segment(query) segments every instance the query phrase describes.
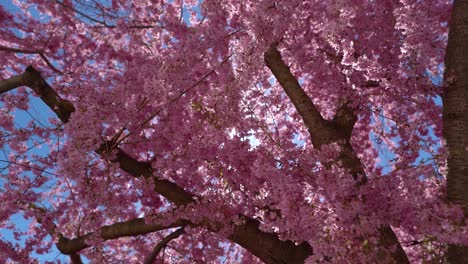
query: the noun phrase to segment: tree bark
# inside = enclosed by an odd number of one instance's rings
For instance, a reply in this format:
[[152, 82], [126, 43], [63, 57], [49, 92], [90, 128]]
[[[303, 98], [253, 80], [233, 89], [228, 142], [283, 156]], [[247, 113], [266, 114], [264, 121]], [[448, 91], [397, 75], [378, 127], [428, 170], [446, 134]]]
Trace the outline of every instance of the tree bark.
[[[309, 97], [302, 88], [299, 83], [283, 60], [280, 53], [277, 48], [278, 43], [273, 43], [265, 53], [264, 56], [266, 66], [270, 69], [296, 108], [309, 132], [314, 148], [319, 149], [323, 144], [327, 144], [339, 141], [342, 149], [338, 159], [344, 168], [348, 170], [356, 182], [356, 188], [358, 188], [367, 182], [363, 166], [352, 146], [350, 142], [353, 128], [357, 119], [353, 109], [350, 108], [346, 102], [340, 106], [332, 122], [324, 119]], [[390, 259], [394, 263], [410, 263], [405, 253], [391, 227], [387, 225], [380, 228], [378, 231], [380, 235], [377, 254], [381, 260], [386, 259]], [[389, 252], [389, 248], [393, 248], [396, 245], [395, 251]]]
[[[447, 194], [448, 200], [463, 207], [465, 219], [468, 218], [468, 106], [468, 0], [455, 0], [454, 2], [450, 24], [448, 43], [445, 58], [444, 89], [442, 97], [443, 101], [443, 133], [449, 153], [448, 157]], [[468, 247], [459, 245], [449, 245], [448, 256], [449, 263], [468, 263]]]

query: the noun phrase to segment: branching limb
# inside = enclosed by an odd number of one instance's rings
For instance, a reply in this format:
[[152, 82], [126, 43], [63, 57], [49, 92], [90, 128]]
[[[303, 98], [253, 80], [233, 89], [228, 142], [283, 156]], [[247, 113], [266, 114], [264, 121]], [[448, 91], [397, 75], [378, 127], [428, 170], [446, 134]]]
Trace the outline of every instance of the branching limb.
[[[245, 223], [236, 227], [236, 235], [229, 237], [232, 241], [247, 249], [266, 263], [303, 263], [307, 257], [312, 254], [312, 249], [310, 245], [305, 242], [300, 245], [296, 245], [291, 241], [284, 241], [280, 240], [277, 234], [264, 232], [259, 229], [260, 223], [256, 220], [248, 217], [244, 217]], [[153, 174], [153, 170], [150, 163], [139, 161], [115, 146], [114, 151], [117, 151], [116, 156], [112, 161], [118, 163], [121, 169], [135, 177], [139, 177], [150, 178], [154, 180], [154, 187], [155, 191], [177, 205], [186, 205], [194, 201], [194, 195], [186, 191], [174, 183], [163, 179], [159, 179]], [[0, 90], [5, 86], [10, 90], [23, 85], [28, 86], [34, 90], [38, 90], [42, 100], [54, 111], [62, 122], [67, 123], [71, 114], [75, 109], [70, 102], [62, 99], [59, 96], [41, 76], [39, 72], [31, 66], [26, 69], [25, 73], [21, 75], [22, 82], [15, 81], [13, 86], [8, 80], [0, 81]], [[137, 219], [104, 227], [100, 232], [100, 237], [105, 240], [126, 236], [131, 236], [155, 231], [175, 226], [162, 227], [155, 225], [146, 225]], [[92, 233], [87, 235], [72, 239], [68, 239], [64, 237], [60, 237], [57, 247], [64, 254], [72, 254], [89, 246], [84, 242], [96, 234]], [[208, 219], [199, 225], [209, 228], [214, 226], [220, 228], [224, 225], [221, 223], [213, 223]], [[102, 155], [107, 155], [112, 150], [107, 148], [105, 142], [96, 152]], [[182, 222], [179, 226], [187, 224], [189, 222]], [[211, 231], [216, 232], [212, 227]]]
[[28, 50], [16, 48], [7, 47], [7, 46], [0, 45], [0, 50], [3, 51], [11, 52], [15, 53], [32, 54], [38, 54], [42, 53], [42, 50]]
[[66, 5], [64, 2], [57, 0], [55, 0], [55, 2], [66, 9], [67, 9], [75, 13], [84, 17], [85, 18], [98, 24], [100, 24], [106, 27], [110, 27], [109, 26], [105, 21], [101, 21], [94, 18], [78, 10], [71, 6]]
[[334, 141], [335, 140], [329, 137], [332, 136], [328, 122], [324, 120], [320, 113], [308, 95], [304, 91], [296, 79], [291, 72], [288, 66], [283, 61], [280, 53], [277, 49], [277, 43], [273, 43], [264, 54], [264, 59], [267, 66], [272, 72], [294, 105], [296, 109], [302, 118], [310, 134], [312, 142], [316, 148], [320, 148], [321, 145]]
[[23, 80], [24, 78], [25, 73], [19, 75], [17, 75], [7, 79], [0, 81], [0, 94], [2, 94], [21, 86], [23, 86], [25, 85]]
[[46, 219], [47, 210], [46, 209], [36, 205], [37, 204], [31, 203], [22, 203], [29, 209], [35, 210], [39, 212], [41, 216], [36, 217], [37, 222], [42, 225], [47, 226], [46, 228], [49, 235], [53, 237], [56, 233], [56, 227], [54, 223], [52, 222], [53, 223], [48, 222], [48, 219]]
[[145, 258], [144, 264], [152, 264], [158, 255], [161, 250], [171, 241], [177, 238], [183, 234], [184, 232], [184, 228], [179, 228], [179, 229], [173, 232], [167, 236], [162, 239], [153, 249], [150, 255], [147, 256], [147, 258]]
[[[341, 152], [338, 158], [344, 168], [348, 170], [356, 181], [356, 187], [358, 188], [367, 182], [362, 164], [352, 146], [350, 142], [352, 132], [357, 118], [352, 108], [346, 102], [338, 108], [336, 115], [332, 121], [324, 120], [320, 113], [298, 82], [282, 59], [280, 53], [277, 48], [278, 43], [273, 43], [264, 54], [264, 59], [266, 64], [278, 81], [294, 105], [297, 111], [300, 115], [309, 131], [314, 148], [319, 149], [322, 144], [327, 144], [336, 141], [341, 143]], [[390, 253], [392, 259], [400, 263], [410, 263], [396, 236], [390, 226], [385, 226], [379, 229], [380, 234], [379, 255], [388, 255], [387, 248], [396, 244], [396, 250]], [[379, 85], [373, 82], [368, 85]]]
[[61, 253], [69, 255], [73, 254], [90, 246], [85, 242], [89, 239], [91, 239], [97, 235], [100, 239], [107, 240], [116, 239], [121, 237], [134, 236], [146, 234], [170, 228], [178, 227], [187, 225], [188, 221], [180, 219], [168, 225], [162, 225], [145, 223], [144, 218], [138, 218], [127, 221], [115, 223], [111, 225], [102, 227], [97, 233], [91, 233], [72, 239], [68, 239], [64, 237], [60, 237], [57, 246]]
[[65, 123], [68, 122], [70, 116], [75, 110], [73, 104], [67, 100], [61, 98], [55, 91], [46, 81], [41, 75], [41, 73], [31, 66], [30, 66], [25, 69], [24, 73], [10, 78], [5, 80], [0, 81], [0, 94], [11, 90], [21, 86], [27, 86], [36, 92], [44, 102], [48, 105], [50, 109], [56, 113], [60, 120], [61, 120]]
[[[82, 263], [78, 252], [90, 246], [86, 244], [86, 240], [91, 239], [98, 234], [99, 239], [107, 240], [116, 239], [122, 237], [142, 235], [166, 229], [188, 225], [190, 222], [185, 220], [179, 219], [168, 225], [149, 224], [145, 222], [145, 219], [141, 218], [137, 218], [128, 221], [115, 223], [111, 225], [102, 227], [97, 233], [90, 233], [73, 239], [69, 239], [58, 233], [59, 240], [56, 245], [60, 252], [70, 256], [72, 263]], [[49, 235], [54, 236], [56, 233], [56, 227], [54, 223], [50, 223], [43, 217], [37, 217], [38, 224], [47, 225]], [[46, 216], [47, 210], [32, 203], [26, 203], [26, 207], [30, 209], [36, 210], [42, 215]]]
[[282, 59], [280, 53], [277, 48], [276, 42], [265, 52], [264, 57], [266, 64], [281, 85], [302, 118], [309, 131], [312, 143], [316, 149], [320, 149], [321, 145], [339, 141], [344, 142], [342, 145], [342, 151], [339, 158], [345, 168], [349, 170], [355, 179], [362, 179], [364, 174], [363, 168], [361, 163], [351, 146], [350, 141], [352, 130], [357, 119], [353, 109], [346, 103], [339, 107], [333, 121], [328, 121], [324, 119], [310, 98], [305, 92], [291, 72], [289, 68]]
[[45, 53], [39, 53], [39, 55], [48, 66], [54, 71], [59, 74], [63, 75], [64, 73], [54, 66], [50, 61], [44, 54]]
[[26, 68], [26, 69], [23, 75], [24, 84], [34, 90], [40, 97], [57, 115], [64, 123], [68, 122], [69, 117], [75, 110], [75, 109], [71, 102], [61, 98], [49, 84], [45, 80], [41, 75], [41, 73], [31, 66]]
[[1, 51], [5, 51], [17, 53], [30, 54], [35, 54], [39, 55], [46, 64], [54, 71], [59, 74], [64, 74], [64, 73], [55, 67], [45, 55], [44, 52], [44, 50], [29, 50], [14, 48], [8, 47], [1, 45], [0, 44], [0, 49]]
[[[153, 170], [150, 163], [139, 161], [129, 155], [120, 149], [118, 147], [111, 151], [117, 151], [115, 158], [110, 161], [118, 163], [120, 168], [124, 171], [135, 177], [143, 177], [147, 179], [149, 178], [153, 179], [154, 183], [154, 190], [163, 196], [170, 201], [177, 205], [185, 205], [189, 203], [194, 201], [194, 196], [177, 185], [167, 180], [158, 178], [153, 176]], [[106, 154], [107, 149], [105, 148], [106, 144], [103, 144], [99, 150], [97, 150], [97, 153], [102, 154]]]
[[[47, 210], [41, 207], [40, 207], [33, 203], [24, 203], [28, 209], [30, 209], [38, 211], [42, 216], [36, 216], [36, 218], [37, 222], [43, 226], [51, 237], [54, 237], [56, 233], [57, 228], [55, 224], [47, 218], [46, 213], [47, 215]], [[81, 264], [83, 263], [80, 256], [77, 252], [73, 252], [75, 253], [70, 254], [70, 260], [72, 264]], [[58, 234], [58, 235], [61, 239], [65, 239], [63, 235], [62, 234]], [[57, 247], [59, 246], [57, 242]]]

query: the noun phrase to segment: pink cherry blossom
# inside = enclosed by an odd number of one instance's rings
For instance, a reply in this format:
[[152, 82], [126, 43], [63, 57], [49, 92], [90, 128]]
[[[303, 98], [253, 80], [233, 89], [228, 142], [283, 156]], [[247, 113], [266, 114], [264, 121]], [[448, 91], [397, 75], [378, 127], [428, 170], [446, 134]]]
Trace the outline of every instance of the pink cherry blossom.
[[[0, 256], [8, 263], [35, 263], [60, 253], [60, 261], [108, 263], [436, 263], [455, 257], [447, 248], [468, 246], [463, 200], [451, 192], [458, 155], [450, 130], [464, 126], [444, 123], [461, 115], [448, 111], [450, 87], [464, 82], [450, 56], [451, 39], [458, 37], [447, 34], [467, 7], [453, 7], [454, 19], [450, 25], [453, 2], [444, 0], [322, 1], [250, 1], [181, 0], [163, 1], [8, 0], [0, 5], [0, 56], [2, 60], [0, 86], [1, 206]], [[444, 85], [437, 81], [446, 65]], [[461, 150], [466, 154], [466, 140], [460, 137]]]

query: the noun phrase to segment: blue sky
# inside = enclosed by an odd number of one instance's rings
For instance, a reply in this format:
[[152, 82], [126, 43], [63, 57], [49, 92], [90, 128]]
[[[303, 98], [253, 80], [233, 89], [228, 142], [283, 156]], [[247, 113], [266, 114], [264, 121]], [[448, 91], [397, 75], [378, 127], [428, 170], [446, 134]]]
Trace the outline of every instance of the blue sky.
[[[15, 119], [14, 118], [15, 127], [20, 128], [24, 127], [29, 121], [36, 120], [37, 124], [49, 127], [53, 127], [48, 120], [50, 118], [55, 118], [55, 115], [45, 103], [35, 96], [29, 95], [29, 109], [26, 111], [17, 109], [14, 113]], [[43, 262], [48, 261], [52, 261], [54, 262], [61, 261], [66, 263], [69, 262], [69, 257], [62, 254], [54, 247], [50, 253], [43, 255], [32, 254], [33, 257], [38, 257], [39, 261]], [[10, 217], [10, 222], [15, 224], [16, 227], [16, 231], [27, 232], [31, 221], [24, 219], [22, 213], [18, 213]], [[0, 239], [14, 243], [16, 243], [22, 247], [27, 236], [23, 236], [18, 240], [15, 239], [11, 230], [4, 229], [0, 229]], [[41, 148], [32, 148], [29, 152], [30, 155], [34, 154], [39, 155], [48, 155], [49, 149], [45, 143]], [[11, 3], [13, 2], [8, 0], [6, 1], [1, 1], [0, 4], [9, 11], [14, 12], [20, 12], [21, 10]], [[0, 160], [8, 160], [8, 157], [4, 155], [9, 153], [9, 148], [4, 148], [2, 153], [0, 153]], [[5, 182], [1, 177], [0, 180], [0, 190], [5, 183]], [[4, 167], [7, 163], [0, 161], [0, 167]], [[30, 172], [24, 176], [27, 177], [34, 177]], [[33, 145], [31, 139], [28, 143], [29, 147]], [[31, 9], [32, 14], [37, 13], [34, 9]], [[6, 169], [3, 173], [8, 173]], [[36, 56], [34, 55], [25, 55], [28, 56]], [[54, 183], [49, 183], [46, 185], [53, 184]], [[52, 79], [47, 81], [52, 82]], [[9, 93], [15, 93], [14, 91]]]

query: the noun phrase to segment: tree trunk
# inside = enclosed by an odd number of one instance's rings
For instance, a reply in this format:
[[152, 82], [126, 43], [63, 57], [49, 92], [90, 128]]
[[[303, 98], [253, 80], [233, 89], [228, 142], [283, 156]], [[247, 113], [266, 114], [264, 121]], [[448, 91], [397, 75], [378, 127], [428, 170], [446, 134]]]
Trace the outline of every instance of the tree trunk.
[[[468, 120], [467, 111], [468, 113], [468, 0], [455, 0], [451, 17], [448, 44], [445, 57], [445, 62], [443, 102], [443, 124], [444, 128], [443, 132], [449, 153], [448, 160], [447, 191], [449, 201], [462, 206], [464, 211], [465, 218], [468, 217]], [[448, 256], [449, 263], [468, 263], [468, 247], [459, 245], [449, 245]]]

